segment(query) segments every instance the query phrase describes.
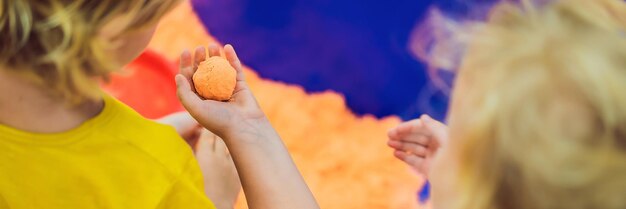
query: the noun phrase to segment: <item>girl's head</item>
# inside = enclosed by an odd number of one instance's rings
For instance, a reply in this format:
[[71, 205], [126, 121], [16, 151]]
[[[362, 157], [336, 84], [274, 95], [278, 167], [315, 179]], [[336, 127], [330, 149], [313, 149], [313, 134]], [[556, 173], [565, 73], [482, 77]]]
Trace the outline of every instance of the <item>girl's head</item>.
[[0, 0], [0, 66], [0, 70], [22, 77], [46, 90], [53, 96], [61, 98], [70, 103], [74, 104], [99, 96], [98, 79], [106, 79], [109, 73], [130, 62], [145, 48], [151, 37], [158, 20], [178, 2], [177, 0], [13, 0]]
[[[626, 127], [626, 3], [621, 0], [583, 0], [537, 1], [524, 0], [518, 3], [506, 2], [497, 4], [490, 14], [487, 22], [476, 28], [461, 63], [453, 96], [450, 117], [451, 140], [448, 148], [442, 151], [432, 175], [435, 205], [441, 208], [483, 208], [487, 209], [546, 208], [626, 208]], [[444, 185], [451, 182], [456, 186], [439, 189], [435, 185]], [[452, 171], [456, 174], [448, 175]]]

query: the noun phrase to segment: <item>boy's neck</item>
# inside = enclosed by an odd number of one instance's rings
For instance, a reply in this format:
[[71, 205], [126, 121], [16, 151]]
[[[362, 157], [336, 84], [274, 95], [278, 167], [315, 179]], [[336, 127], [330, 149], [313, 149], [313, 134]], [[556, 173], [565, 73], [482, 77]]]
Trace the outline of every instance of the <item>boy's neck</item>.
[[102, 111], [104, 105], [102, 101], [94, 102], [89, 102], [72, 108], [67, 106], [63, 100], [53, 97], [46, 93], [44, 89], [32, 84], [20, 77], [9, 73], [0, 68], [0, 124], [24, 131], [36, 133], [57, 133], [70, 130], [79, 126]]

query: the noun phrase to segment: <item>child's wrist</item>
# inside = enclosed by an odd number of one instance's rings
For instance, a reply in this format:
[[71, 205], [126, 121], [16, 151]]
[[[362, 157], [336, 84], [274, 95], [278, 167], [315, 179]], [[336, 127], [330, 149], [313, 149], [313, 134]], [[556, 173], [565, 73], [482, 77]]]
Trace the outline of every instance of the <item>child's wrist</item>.
[[238, 143], [255, 144], [267, 142], [275, 138], [278, 138], [278, 135], [267, 118], [264, 115], [264, 117], [246, 120], [237, 125], [239, 127], [228, 131], [224, 133], [224, 137], [225, 142], [229, 143], [233, 143], [240, 144]]

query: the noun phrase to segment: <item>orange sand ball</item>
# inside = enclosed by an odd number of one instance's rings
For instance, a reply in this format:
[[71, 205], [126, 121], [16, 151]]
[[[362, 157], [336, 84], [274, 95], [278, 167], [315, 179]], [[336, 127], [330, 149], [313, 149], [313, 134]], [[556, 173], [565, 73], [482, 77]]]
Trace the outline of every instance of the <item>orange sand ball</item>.
[[195, 88], [199, 95], [206, 99], [221, 101], [225, 101], [230, 99], [234, 91], [236, 84], [236, 71], [224, 57], [214, 56], [200, 63], [196, 72], [194, 73], [193, 78]]

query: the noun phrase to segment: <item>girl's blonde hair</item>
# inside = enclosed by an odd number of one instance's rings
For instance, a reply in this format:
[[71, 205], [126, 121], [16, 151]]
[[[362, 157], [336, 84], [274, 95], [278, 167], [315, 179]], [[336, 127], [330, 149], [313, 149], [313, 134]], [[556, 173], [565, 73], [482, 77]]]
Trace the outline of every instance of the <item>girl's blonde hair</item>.
[[51, 93], [74, 104], [99, 96], [98, 82], [94, 79], [107, 79], [110, 72], [120, 67], [115, 64], [107, 50], [111, 48], [111, 44], [99, 34], [105, 25], [115, 19], [124, 19], [126, 24], [118, 31], [104, 31], [119, 36], [155, 24], [168, 10], [176, 5], [179, 0], [0, 0], [0, 66], [9, 70], [14, 73], [28, 78], [43, 88], [49, 89]]
[[454, 209], [585, 209], [589, 208], [618, 209], [626, 208], [626, 3], [621, 0], [573, 0], [539, 1], [524, 0], [517, 2], [506, 1], [495, 5], [485, 23], [461, 26], [472, 29], [471, 38], [467, 38], [468, 33], [447, 37], [457, 40], [469, 40], [460, 65], [450, 113], [451, 145], [459, 163], [458, 186], [459, 199], [454, 200]]

